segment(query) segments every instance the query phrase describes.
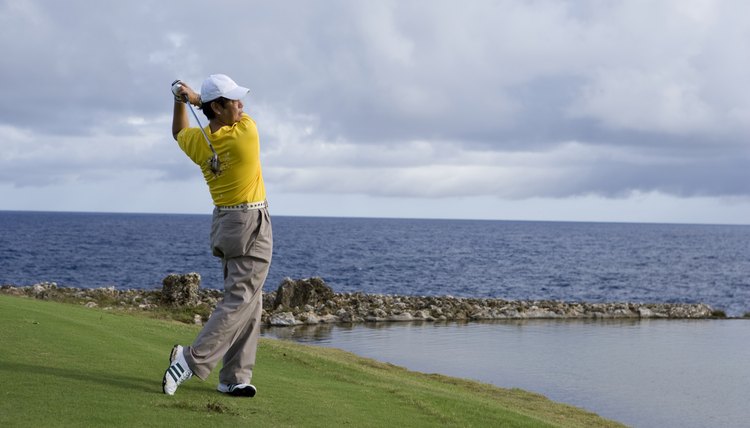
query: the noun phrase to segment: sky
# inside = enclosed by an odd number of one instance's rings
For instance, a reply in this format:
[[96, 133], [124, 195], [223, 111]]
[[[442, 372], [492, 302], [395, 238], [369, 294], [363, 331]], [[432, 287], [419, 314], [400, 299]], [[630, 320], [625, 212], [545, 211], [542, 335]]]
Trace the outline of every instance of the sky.
[[172, 213], [210, 213], [213, 205], [199, 170], [179, 149], [171, 136], [172, 80], [180, 79], [197, 89], [208, 74], [224, 73], [252, 91], [243, 103], [259, 127], [264, 178], [272, 215], [750, 224], [750, 49], [750, 1], [665, 0], [474, 0], [467, 2], [433, 0], [157, 1], [129, 2], [0, 0], [0, 45], [2, 49], [0, 121], [0, 210]]

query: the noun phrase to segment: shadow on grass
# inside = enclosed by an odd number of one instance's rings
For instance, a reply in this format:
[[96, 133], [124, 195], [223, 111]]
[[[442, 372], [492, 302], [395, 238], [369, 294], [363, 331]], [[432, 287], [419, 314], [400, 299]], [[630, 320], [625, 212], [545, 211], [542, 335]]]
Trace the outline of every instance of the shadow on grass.
[[0, 371], [20, 373], [31, 373], [97, 384], [124, 389], [136, 390], [142, 392], [162, 394], [160, 378], [153, 381], [147, 381], [141, 378], [123, 376], [110, 372], [98, 372], [94, 371], [84, 372], [76, 370], [10, 362], [3, 362], [0, 366]]

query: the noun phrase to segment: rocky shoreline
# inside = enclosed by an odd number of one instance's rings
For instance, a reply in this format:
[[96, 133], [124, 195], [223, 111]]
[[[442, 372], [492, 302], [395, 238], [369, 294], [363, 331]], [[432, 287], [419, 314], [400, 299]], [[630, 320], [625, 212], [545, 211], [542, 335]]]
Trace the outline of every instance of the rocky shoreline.
[[[295, 279], [286, 278], [275, 291], [263, 294], [263, 324], [273, 326], [312, 325], [326, 323], [430, 322], [533, 319], [697, 319], [726, 318], [726, 314], [705, 304], [624, 303], [595, 303], [550, 301], [513, 301], [498, 299], [443, 296], [404, 296], [357, 293], [335, 293], [321, 278]], [[1, 285], [0, 293], [49, 300], [61, 301], [112, 310], [139, 311], [174, 314], [172, 318], [198, 324], [205, 322], [222, 295], [222, 290], [200, 289], [200, 275], [195, 272], [181, 275], [173, 274], [164, 278], [162, 290], [119, 290], [112, 287], [91, 289], [60, 287], [54, 283], [41, 283], [30, 286]]]

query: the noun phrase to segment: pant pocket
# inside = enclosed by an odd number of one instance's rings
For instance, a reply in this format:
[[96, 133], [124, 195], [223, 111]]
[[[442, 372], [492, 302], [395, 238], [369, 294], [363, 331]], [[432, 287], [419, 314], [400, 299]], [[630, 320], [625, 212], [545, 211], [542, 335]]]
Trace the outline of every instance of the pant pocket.
[[239, 257], [245, 255], [250, 247], [258, 226], [258, 212], [254, 210], [246, 212], [241, 211], [222, 213], [217, 221], [218, 223], [213, 232], [212, 240], [213, 254], [218, 257], [227, 258]]

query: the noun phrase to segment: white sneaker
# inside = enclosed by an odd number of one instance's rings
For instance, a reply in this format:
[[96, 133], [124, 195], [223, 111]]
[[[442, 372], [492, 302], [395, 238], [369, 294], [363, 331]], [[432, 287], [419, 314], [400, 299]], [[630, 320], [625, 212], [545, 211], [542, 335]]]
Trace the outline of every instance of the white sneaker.
[[232, 396], [243, 397], [252, 397], [256, 395], [257, 391], [256, 387], [250, 384], [240, 383], [242, 384], [227, 384], [219, 383], [217, 389], [219, 392], [227, 394]]
[[192, 373], [183, 355], [183, 347], [179, 345], [175, 345], [170, 354], [170, 365], [166, 371], [163, 378], [163, 392], [168, 395], [174, 395], [175, 392], [180, 384], [192, 377]]

